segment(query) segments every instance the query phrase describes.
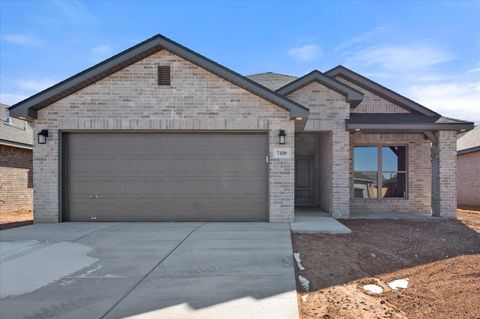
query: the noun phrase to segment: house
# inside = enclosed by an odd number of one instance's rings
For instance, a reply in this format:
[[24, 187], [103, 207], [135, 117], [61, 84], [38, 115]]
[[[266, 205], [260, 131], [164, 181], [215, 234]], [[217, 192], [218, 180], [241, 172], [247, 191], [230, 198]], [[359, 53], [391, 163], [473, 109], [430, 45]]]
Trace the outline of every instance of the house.
[[357, 212], [429, 212], [436, 216], [454, 217], [456, 206], [456, 133], [473, 127], [473, 123], [447, 118], [342, 66], [336, 67], [326, 72], [314, 71], [299, 78], [271, 73], [243, 76], [161, 35], [157, 35], [11, 107], [12, 115], [35, 122], [34, 163], [34, 202], [36, 222], [82, 221], [254, 221], [289, 222], [294, 220], [296, 206], [312, 207], [327, 212], [335, 218], [348, 218]]
[[480, 210], [480, 126], [477, 125], [474, 129], [460, 135], [457, 141], [457, 181], [458, 179], [457, 187], [458, 207], [463, 208]]
[[0, 104], [0, 213], [13, 212], [25, 210], [32, 210], [33, 195], [32, 170], [32, 139], [33, 133], [31, 125], [28, 122], [10, 117], [7, 105]]

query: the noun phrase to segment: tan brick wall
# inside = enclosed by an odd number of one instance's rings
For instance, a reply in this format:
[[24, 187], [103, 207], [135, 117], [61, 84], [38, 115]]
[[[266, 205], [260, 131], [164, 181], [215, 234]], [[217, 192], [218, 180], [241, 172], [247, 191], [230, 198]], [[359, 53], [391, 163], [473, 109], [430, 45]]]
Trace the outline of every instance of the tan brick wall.
[[369, 91], [363, 88], [340, 76], [336, 76], [335, 79], [346, 84], [355, 89], [365, 94], [363, 100], [356, 108], [352, 109], [352, 113], [409, 113], [409, 111]]
[[456, 172], [456, 132], [448, 131], [440, 131], [436, 133], [437, 144], [432, 145], [432, 215], [450, 218], [456, 216], [457, 199]]
[[[423, 134], [366, 134], [356, 133], [351, 135], [350, 167], [349, 170], [350, 174], [351, 208], [351, 213], [386, 213], [395, 212], [418, 213], [431, 213], [431, 192], [432, 174], [430, 141], [424, 139]], [[358, 199], [353, 198], [353, 147], [356, 145], [379, 145], [377, 144], [406, 145], [408, 154], [407, 165], [407, 199]]]
[[480, 209], [480, 151], [459, 155], [457, 155], [457, 203], [458, 207]]
[[0, 213], [7, 212], [12, 212], [22, 210], [31, 210], [32, 208], [33, 191], [32, 186], [32, 150], [0, 145]]
[[316, 131], [326, 131], [331, 132], [331, 163], [332, 167], [331, 172], [331, 185], [328, 185], [331, 191], [330, 202], [330, 212], [334, 218], [349, 218], [349, 174], [348, 167], [349, 147], [349, 134], [345, 129], [345, 119], [349, 118], [350, 110], [350, 106], [345, 100], [344, 96], [324, 86], [317, 82], [313, 82], [286, 96], [300, 104], [304, 105], [310, 109], [310, 115], [305, 127], [305, 131], [315, 132]]
[[[49, 129], [48, 144], [34, 146], [35, 222], [56, 222], [59, 218], [59, 130], [149, 130], [153, 131], [170, 130], [260, 130], [269, 132], [271, 156], [274, 147], [278, 147], [278, 129], [286, 129], [287, 143], [284, 147], [294, 154], [294, 122], [289, 117], [289, 112], [247, 91], [232, 84], [185, 60], [166, 51], [161, 51], [150, 56], [43, 109], [39, 111], [36, 123], [36, 133], [42, 129]], [[269, 202], [270, 222], [293, 221], [294, 211], [294, 159], [274, 159], [270, 156], [269, 173]], [[158, 87], [157, 82], [157, 65], [171, 65], [172, 82], [170, 87]]]

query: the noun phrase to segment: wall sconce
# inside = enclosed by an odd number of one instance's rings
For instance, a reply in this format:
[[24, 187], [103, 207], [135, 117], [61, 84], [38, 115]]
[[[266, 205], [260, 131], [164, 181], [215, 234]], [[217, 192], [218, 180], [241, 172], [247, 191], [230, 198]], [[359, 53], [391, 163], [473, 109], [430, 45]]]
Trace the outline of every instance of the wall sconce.
[[46, 144], [46, 142], [48, 135], [48, 130], [42, 129], [38, 134], [38, 144]]
[[286, 137], [285, 130], [281, 129], [280, 131], [279, 129], [279, 135], [278, 133], [279, 139], [279, 144], [283, 145], [284, 143], [285, 145], [285, 139]]

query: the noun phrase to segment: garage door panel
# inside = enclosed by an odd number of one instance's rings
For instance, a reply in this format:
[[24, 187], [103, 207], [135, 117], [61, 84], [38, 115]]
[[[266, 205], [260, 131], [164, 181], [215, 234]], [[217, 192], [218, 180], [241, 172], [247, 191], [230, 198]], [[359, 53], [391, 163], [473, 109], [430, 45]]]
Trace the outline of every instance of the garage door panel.
[[115, 220], [190, 221], [240, 221], [249, 220], [254, 221], [267, 219], [267, 165], [264, 158], [267, 153], [267, 139], [265, 134], [185, 133], [76, 133], [68, 135], [67, 154], [67, 215], [70, 220]]

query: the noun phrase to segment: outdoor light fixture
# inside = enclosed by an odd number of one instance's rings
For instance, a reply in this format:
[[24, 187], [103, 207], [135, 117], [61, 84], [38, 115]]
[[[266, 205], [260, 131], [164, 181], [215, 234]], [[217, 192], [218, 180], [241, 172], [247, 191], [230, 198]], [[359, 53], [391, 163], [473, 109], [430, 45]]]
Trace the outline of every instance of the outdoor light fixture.
[[38, 134], [38, 144], [46, 144], [47, 136], [48, 138], [48, 130], [42, 129]]
[[280, 131], [279, 129], [279, 144], [283, 144], [281, 145], [285, 144], [285, 136], [286, 138], [285, 130], [281, 129]]

